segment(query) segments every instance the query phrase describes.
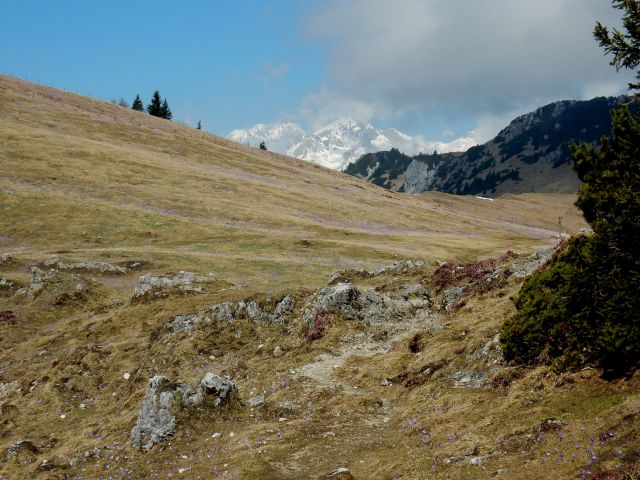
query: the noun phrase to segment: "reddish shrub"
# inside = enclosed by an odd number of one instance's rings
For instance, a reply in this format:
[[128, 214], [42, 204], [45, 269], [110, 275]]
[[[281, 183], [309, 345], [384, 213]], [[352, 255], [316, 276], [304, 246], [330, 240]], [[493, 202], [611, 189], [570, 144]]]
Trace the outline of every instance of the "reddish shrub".
[[473, 282], [482, 278], [496, 269], [501, 264], [518, 256], [515, 252], [509, 250], [502, 255], [496, 258], [489, 258], [461, 265], [451, 262], [446, 262], [441, 265], [435, 270], [433, 278], [433, 284], [438, 291], [442, 291], [445, 287], [455, 284], [465, 280]]
[[450, 307], [450, 312], [455, 312], [459, 310], [464, 307], [467, 303], [466, 300], [462, 299], [464, 300], [460, 300]]
[[0, 310], [0, 322], [5, 322], [12, 325], [16, 323], [16, 318], [14, 313], [10, 310]]
[[310, 329], [306, 337], [307, 341], [312, 341], [317, 340], [323, 337], [325, 332], [329, 327], [332, 323], [331, 311], [323, 309], [316, 313], [314, 318]]
[[608, 469], [596, 471], [593, 474], [592, 479], [597, 480], [636, 480], [640, 479], [640, 460], [636, 460], [633, 464], [627, 464], [615, 469]]
[[510, 250], [509, 250], [497, 258], [497, 262], [500, 263], [506, 262], [506, 261], [514, 259], [518, 257], [518, 254]]
[[411, 339], [409, 343], [409, 350], [413, 353], [417, 353], [421, 352], [423, 348], [422, 340], [422, 336], [420, 333], [416, 333]]
[[433, 283], [437, 290], [439, 291], [445, 288], [446, 286], [451, 284], [455, 280], [456, 272], [458, 265], [452, 262], [445, 262], [436, 269], [433, 276]]

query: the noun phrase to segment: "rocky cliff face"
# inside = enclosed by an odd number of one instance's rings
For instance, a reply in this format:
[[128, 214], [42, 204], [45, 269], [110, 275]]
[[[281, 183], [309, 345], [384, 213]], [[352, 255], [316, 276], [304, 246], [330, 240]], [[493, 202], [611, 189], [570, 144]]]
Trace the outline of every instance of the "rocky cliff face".
[[541, 192], [574, 193], [579, 186], [579, 181], [571, 168], [570, 144], [583, 142], [596, 143], [601, 136], [610, 134], [610, 110], [623, 102], [628, 101], [626, 97], [600, 97], [587, 101], [563, 101], [550, 104], [515, 119], [492, 140], [483, 145], [474, 146], [463, 153], [450, 153], [408, 156], [397, 150], [367, 154], [346, 168], [345, 172], [360, 177], [391, 190], [418, 193], [429, 190], [436, 190], [449, 193], [494, 196], [506, 193]]

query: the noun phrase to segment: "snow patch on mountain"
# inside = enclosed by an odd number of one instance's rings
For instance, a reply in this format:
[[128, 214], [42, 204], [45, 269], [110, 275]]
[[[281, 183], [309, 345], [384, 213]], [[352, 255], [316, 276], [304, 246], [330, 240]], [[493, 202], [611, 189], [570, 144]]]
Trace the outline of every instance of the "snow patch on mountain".
[[307, 133], [299, 126], [292, 123], [258, 124], [246, 130], [235, 130], [228, 135], [229, 139], [255, 147], [264, 142], [269, 150], [306, 160], [336, 170], [344, 170], [347, 166], [365, 154], [395, 148], [409, 155], [437, 151], [442, 153], [454, 151], [465, 151], [476, 143], [472, 137], [461, 137], [450, 142], [430, 141], [421, 136], [412, 137], [393, 128], [379, 129], [362, 120], [347, 118], [342, 118], [312, 133]]
[[226, 137], [240, 143], [257, 147], [263, 140], [270, 150], [281, 153], [285, 153], [305, 136], [304, 130], [296, 124], [292, 123], [280, 123], [267, 125], [260, 123], [246, 130], [241, 129], [233, 131]]

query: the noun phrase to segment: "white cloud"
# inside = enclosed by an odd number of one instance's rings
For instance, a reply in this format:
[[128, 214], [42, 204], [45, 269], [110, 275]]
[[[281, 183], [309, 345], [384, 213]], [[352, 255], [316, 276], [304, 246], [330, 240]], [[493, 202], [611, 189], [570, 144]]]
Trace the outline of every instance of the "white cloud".
[[375, 104], [353, 98], [345, 97], [341, 97], [326, 90], [322, 90], [306, 97], [300, 107], [299, 115], [309, 127], [311, 131], [316, 131], [333, 122], [337, 119], [347, 117], [368, 120], [374, 117], [385, 117], [386, 113], [379, 109]]
[[585, 84], [582, 89], [581, 99], [589, 99], [600, 96], [616, 96], [627, 92], [627, 86], [626, 82], [621, 85], [621, 82], [615, 81], [593, 81]]
[[603, 0], [459, 0], [451, 2], [440, 0], [405, 0], [398, 2], [383, 0], [329, 0], [308, 14], [304, 27], [308, 37], [331, 44], [323, 90], [307, 97], [301, 111], [303, 118], [327, 122], [346, 115], [369, 119], [387, 119], [415, 113], [446, 109], [479, 122], [474, 134], [483, 139], [494, 123], [507, 119], [515, 111], [522, 113], [522, 106], [539, 106], [548, 101], [620, 93], [631, 76], [616, 73], [591, 35], [597, 19], [610, 26], [619, 23], [619, 12]]

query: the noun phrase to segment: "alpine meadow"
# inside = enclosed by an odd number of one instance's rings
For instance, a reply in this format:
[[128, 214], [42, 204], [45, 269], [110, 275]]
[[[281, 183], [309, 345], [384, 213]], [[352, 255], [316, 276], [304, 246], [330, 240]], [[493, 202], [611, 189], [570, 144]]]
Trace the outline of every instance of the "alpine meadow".
[[433, 0], [293, 2], [111, 2], [109, 6], [27, 0], [7, 6], [0, 72], [0, 480], [215, 479], [376, 479], [589, 479], [636, 480], [640, 478], [640, 128], [640, 0], [570, 0], [461, 2], [455, 6]]

